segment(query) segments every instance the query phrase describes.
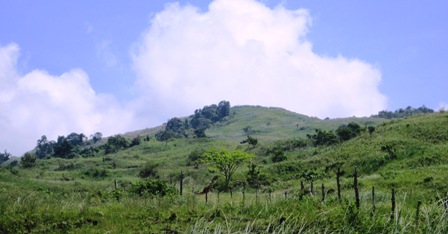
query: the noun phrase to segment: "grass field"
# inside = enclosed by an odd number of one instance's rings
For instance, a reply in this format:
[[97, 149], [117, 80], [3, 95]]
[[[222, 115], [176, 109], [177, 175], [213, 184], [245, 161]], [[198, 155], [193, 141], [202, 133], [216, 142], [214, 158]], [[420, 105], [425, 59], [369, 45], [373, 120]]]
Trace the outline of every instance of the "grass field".
[[[206, 131], [208, 138], [176, 139], [165, 142], [156, 141], [154, 137], [136, 146], [107, 155], [101, 151], [93, 157], [68, 159], [57, 158], [39, 159], [33, 168], [4, 165], [0, 167], [0, 232], [5, 233], [243, 233], [448, 233], [447, 201], [448, 183], [448, 113], [438, 113], [422, 115], [388, 121], [376, 118], [355, 118], [322, 120], [301, 115], [283, 109], [247, 106], [233, 107], [230, 116]], [[206, 150], [212, 148], [240, 149], [257, 156], [250, 162], [256, 164], [269, 183], [258, 189], [243, 186], [249, 163], [240, 165], [233, 177], [232, 193], [213, 191], [207, 194], [198, 194], [219, 172], [211, 168], [209, 164], [201, 164], [197, 167], [187, 159], [194, 150]], [[313, 134], [315, 128], [332, 130], [354, 121], [361, 126], [377, 126], [372, 135], [365, 131], [355, 138], [345, 142], [327, 146], [315, 146], [291, 147], [287, 146], [296, 139], [307, 141], [306, 134]], [[177, 194], [163, 196], [133, 193], [132, 187], [144, 180], [138, 175], [148, 164], [156, 166], [157, 178], [178, 190], [180, 172], [184, 173], [182, 197]], [[287, 160], [275, 163], [271, 161], [270, 149], [287, 145], [284, 151]], [[360, 207], [356, 207], [356, 200], [353, 184], [355, 167], [359, 175], [358, 179]], [[254, 146], [238, 143], [246, 138], [246, 133], [258, 139], [258, 144]], [[338, 199], [337, 193], [336, 174], [338, 167], [343, 172], [340, 179], [342, 198]], [[301, 190], [301, 181], [308, 191], [313, 182], [314, 196]], [[395, 209], [392, 213], [392, 187], [395, 192]], [[372, 187], [375, 187], [375, 213], [372, 197]], [[325, 200], [322, 199], [322, 183], [325, 187]], [[145, 135], [149, 130], [131, 133]]]

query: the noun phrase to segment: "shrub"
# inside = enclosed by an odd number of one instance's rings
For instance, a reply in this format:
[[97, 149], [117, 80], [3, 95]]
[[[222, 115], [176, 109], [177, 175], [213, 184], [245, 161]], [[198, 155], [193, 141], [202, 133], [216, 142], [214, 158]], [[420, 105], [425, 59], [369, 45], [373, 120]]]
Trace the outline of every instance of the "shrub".
[[162, 196], [173, 195], [177, 194], [177, 190], [171, 185], [164, 181], [156, 179], [145, 179], [147, 180], [140, 181], [135, 184], [133, 184], [130, 188], [131, 192], [135, 194], [141, 195], [141, 196], [146, 194], [156, 196]]
[[286, 161], [287, 159], [287, 158], [283, 151], [281, 150], [277, 150], [273, 153], [275, 154], [271, 157], [272, 162], [276, 163], [279, 162]]
[[157, 170], [158, 164], [154, 164], [154, 163], [147, 162], [141, 171], [139, 172], [139, 176], [142, 178], [146, 178], [150, 177], [155, 178], [159, 178]]
[[35, 166], [36, 158], [36, 156], [30, 153], [25, 153], [25, 154], [21, 159], [21, 163], [22, 167], [26, 168], [30, 168]]

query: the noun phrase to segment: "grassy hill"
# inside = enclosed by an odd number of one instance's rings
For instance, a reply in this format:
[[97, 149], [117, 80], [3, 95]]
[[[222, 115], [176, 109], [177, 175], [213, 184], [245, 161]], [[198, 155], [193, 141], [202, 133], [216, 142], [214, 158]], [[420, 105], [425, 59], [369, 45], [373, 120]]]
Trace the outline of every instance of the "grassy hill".
[[[37, 159], [35, 167], [7, 166], [0, 167], [0, 232], [7, 233], [34, 232], [56, 233], [65, 232], [89, 233], [93, 232], [192, 233], [250, 232], [255, 233], [292, 233], [343, 232], [380, 233], [389, 232], [446, 233], [448, 229], [446, 213], [448, 166], [448, 113], [418, 115], [403, 119], [386, 120], [377, 118], [353, 118], [322, 120], [298, 114], [279, 108], [270, 108], [254, 106], [232, 107], [230, 116], [206, 130], [207, 138], [174, 139], [166, 142], [158, 142], [154, 137], [135, 146], [110, 154], [100, 151], [92, 157], [68, 159], [59, 158]], [[189, 160], [192, 154], [213, 148], [239, 149], [255, 155], [252, 163], [256, 164], [267, 183], [259, 189], [244, 186], [249, 164], [240, 165], [234, 176], [232, 193], [212, 191], [205, 201], [205, 194], [199, 194], [219, 173], [207, 164], [200, 164], [196, 169], [196, 163]], [[330, 145], [313, 145], [305, 135], [315, 133], [315, 129], [334, 130], [351, 122], [357, 122], [361, 127], [376, 126], [372, 135], [364, 128], [358, 136], [350, 140]], [[184, 172], [183, 195], [157, 196], [149, 194], [136, 194], [133, 189], [145, 180], [138, 175], [144, 170], [154, 170], [156, 175], [152, 181], [163, 181], [178, 190], [180, 171]], [[355, 168], [357, 167], [361, 207], [356, 207], [353, 186]], [[126, 134], [131, 137], [153, 135], [164, 126]], [[343, 172], [340, 179], [342, 198], [331, 192], [337, 190], [336, 174], [338, 167]], [[256, 146], [239, 143], [248, 135], [259, 139]], [[280, 151], [286, 157], [285, 161], [273, 163], [272, 156]], [[391, 217], [391, 187], [395, 190], [396, 207]], [[375, 186], [375, 213], [372, 214], [373, 200], [371, 192]], [[309, 197], [311, 182], [314, 187], [314, 195]], [[423, 202], [416, 217], [416, 208], [419, 201]], [[323, 183], [326, 197], [322, 200], [321, 189]]]
[[307, 134], [312, 134], [317, 129], [333, 130], [341, 125], [355, 122], [363, 126], [371, 125], [375, 126], [385, 121], [384, 119], [376, 118], [353, 118], [332, 119], [322, 120], [315, 117], [310, 117], [292, 112], [281, 108], [272, 107], [250, 106], [238, 106], [232, 108], [231, 116], [220, 123], [207, 130], [206, 134], [212, 138], [238, 142], [246, 138], [246, 134], [243, 129], [249, 127], [249, 135], [252, 135], [263, 141], [271, 141], [297, 137], [305, 138]]

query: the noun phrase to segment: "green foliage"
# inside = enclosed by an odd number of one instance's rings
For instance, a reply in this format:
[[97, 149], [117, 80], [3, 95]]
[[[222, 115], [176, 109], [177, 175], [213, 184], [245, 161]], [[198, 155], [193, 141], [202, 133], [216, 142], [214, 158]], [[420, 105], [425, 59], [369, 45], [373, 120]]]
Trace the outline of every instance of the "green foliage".
[[250, 136], [248, 135], [246, 140], [241, 141], [240, 144], [243, 144], [248, 143], [248, 144], [253, 146], [254, 148], [258, 143], [258, 139]]
[[273, 152], [273, 154], [271, 158], [271, 160], [273, 163], [277, 163], [280, 162], [285, 161], [287, 160], [287, 156], [286, 155], [283, 151], [284, 150], [279, 149], [275, 149]]
[[140, 171], [139, 174], [140, 179], [141, 178], [149, 178], [147, 177], [155, 178], [159, 178], [158, 172], [157, 170], [158, 164], [153, 163], [149, 162], [148, 161]]
[[60, 136], [57, 143], [54, 147], [54, 157], [65, 158], [69, 158], [67, 159], [74, 158], [75, 158], [76, 155], [75, 154], [73, 151], [74, 147], [69, 141], [62, 136], [63, 137]]
[[308, 134], [307, 136], [309, 140], [311, 140], [314, 146], [325, 146], [332, 145], [338, 143], [338, 138], [336, 135], [333, 131], [329, 131], [318, 129], [316, 129], [315, 132], [316, 133], [312, 135]]
[[375, 127], [373, 126], [368, 126], [368, 130], [370, 137], [371, 137], [375, 130]]
[[134, 137], [131, 142], [129, 146], [130, 147], [136, 146], [141, 144], [142, 139], [140, 138], [142, 137], [136, 136], [138, 137]]
[[387, 119], [402, 118], [409, 117], [414, 115], [425, 114], [434, 113], [434, 110], [430, 109], [423, 105], [423, 106], [416, 109], [410, 106], [409, 106], [405, 109], [399, 108], [401, 109], [396, 110], [393, 112], [384, 110], [379, 112], [377, 115], [373, 115], [372, 117], [384, 118]]
[[105, 178], [109, 176], [109, 174], [107, 170], [106, 169], [96, 168], [89, 168], [89, 169], [84, 171], [83, 174], [89, 177], [94, 178], [100, 179], [101, 178]]
[[248, 166], [248, 170], [246, 174], [246, 177], [247, 185], [250, 187], [258, 189], [262, 187], [260, 186], [266, 186], [270, 184], [269, 182], [266, 174], [260, 172], [260, 168], [255, 164], [254, 165], [253, 163]]
[[0, 153], [0, 164], [4, 163], [5, 162], [10, 159], [11, 154], [9, 153], [5, 150], [4, 153]]
[[186, 118], [183, 122], [180, 118], [173, 118], [168, 121], [164, 130], [158, 132], [155, 136], [157, 140], [162, 141], [167, 141], [172, 138], [182, 138], [195, 137], [202, 138], [206, 137], [205, 130], [213, 124], [218, 122], [222, 120], [229, 115], [230, 111], [230, 103], [227, 101], [222, 101], [217, 105], [214, 104], [209, 106], [205, 106], [201, 109], [196, 110], [190, 121]]
[[178, 193], [176, 189], [172, 186], [168, 184], [164, 181], [156, 179], [145, 179], [147, 180], [143, 180], [131, 185], [130, 190], [133, 193], [143, 196], [143, 195], [158, 196], [176, 195]]
[[30, 168], [35, 166], [36, 162], [36, 156], [33, 154], [29, 153], [25, 153], [25, 154], [21, 159], [21, 166], [24, 168]]
[[91, 136], [92, 140], [94, 144], [100, 141], [101, 141], [102, 137], [102, 133], [101, 132], [97, 132]]
[[188, 155], [187, 164], [188, 166], [194, 163], [195, 169], [198, 169], [199, 165], [199, 164], [203, 159], [203, 155], [205, 152], [205, 150], [201, 148], [196, 148]]
[[336, 133], [338, 136], [341, 142], [349, 140], [361, 134], [361, 127], [356, 123], [352, 122], [347, 125], [343, 125], [339, 127], [336, 131]]
[[248, 153], [241, 150], [229, 151], [223, 148], [219, 150], [212, 148], [203, 154], [205, 162], [209, 162], [214, 167], [220, 171], [225, 177], [225, 188], [229, 189], [229, 185], [232, 177], [235, 172], [240, 165], [254, 157], [254, 155]]
[[120, 150], [128, 148], [129, 144], [128, 140], [124, 137], [120, 135], [116, 135], [108, 138], [107, 142], [104, 147], [105, 147], [105, 153], [108, 154], [115, 153], [119, 151]]

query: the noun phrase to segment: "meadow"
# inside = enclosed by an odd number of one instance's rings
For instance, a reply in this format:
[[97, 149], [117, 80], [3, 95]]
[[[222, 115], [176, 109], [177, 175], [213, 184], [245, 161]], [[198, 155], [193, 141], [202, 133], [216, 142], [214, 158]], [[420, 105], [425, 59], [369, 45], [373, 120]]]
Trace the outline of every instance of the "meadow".
[[[35, 165], [29, 168], [9, 162], [0, 167], [0, 231], [4, 233], [412, 233], [447, 233], [448, 151], [448, 113], [426, 114], [391, 120], [376, 118], [318, 119], [296, 114], [279, 108], [241, 106], [232, 108], [230, 116], [206, 130], [207, 138], [178, 138], [163, 142], [156, 140], [154, 131], [144, 130], [127, 134], [148, 137], [139, 144], [107, 155], [102, 149], [90, 157], [59, 158], [55, 157], [36, 160]], [[195, 152], [203, 152], [213, 148], [224, 148], [230, 150], [241, 150], [255, 156], [251, 160], [241, 164], [233, 176], [231, 189], [223, 190], [216, 186], [209, 192], [201, 193], [216, 177], [218, 182], [222, 180], [220, 172], [208, 162], [195, 160]], [[326, 145], [314, 145], [311, 136], [317, 128], [330, 132], [353, 122], [361, 126], [360, 134], [349, 140]], [[248, 171], [251, 165], [255, 165], [259, 183], [250, 187]], [[239, 143], [249, 135], [259, 140], [255, 145]], [[369, 126], [376, 128], [371, 133], [367, 130]], [[282, 160], [276, 161], [272, 159], [280, 155]], [[179, 188], [182, 179], [182, 196]]]

